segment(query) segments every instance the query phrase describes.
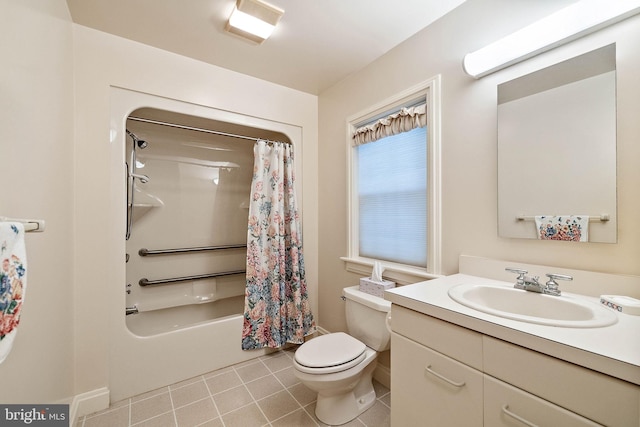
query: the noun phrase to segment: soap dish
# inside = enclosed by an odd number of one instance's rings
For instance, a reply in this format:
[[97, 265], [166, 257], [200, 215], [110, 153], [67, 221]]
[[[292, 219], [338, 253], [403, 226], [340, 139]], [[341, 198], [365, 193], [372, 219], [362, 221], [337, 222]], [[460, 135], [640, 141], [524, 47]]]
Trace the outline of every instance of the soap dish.
[[600, 302], [604, 305], [613, 309], [619, 312], [632, 315], [640, 315], [640, 300], [630, 297], [626, 296], [614, 295], [600, 295]]

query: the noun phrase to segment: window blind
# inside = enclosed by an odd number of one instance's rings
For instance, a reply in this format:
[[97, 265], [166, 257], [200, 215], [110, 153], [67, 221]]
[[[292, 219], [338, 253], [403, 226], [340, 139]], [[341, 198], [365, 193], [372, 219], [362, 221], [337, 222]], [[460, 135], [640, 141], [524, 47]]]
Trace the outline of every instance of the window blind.
[[427, 267], [427, 130], [425, 125], [389, 136], [356, 147], [358, 167], [359, 238], [359, 255], [364, 257], [422, 267]]

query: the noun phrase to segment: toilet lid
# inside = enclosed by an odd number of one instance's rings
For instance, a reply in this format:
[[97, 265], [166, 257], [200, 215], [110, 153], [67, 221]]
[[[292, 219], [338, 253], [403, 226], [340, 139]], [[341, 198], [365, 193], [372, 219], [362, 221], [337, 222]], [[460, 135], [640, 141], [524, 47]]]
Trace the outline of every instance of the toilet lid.
[[366, 348], [365, 344], [345, 333], [341, 332], [337, 332], [319, 336], [303, 344], [295, 353], [295, 360], [301, 365], [310, 368], [321, 368], [338, 366], [343, 365], [359, 357], [364, 354]]

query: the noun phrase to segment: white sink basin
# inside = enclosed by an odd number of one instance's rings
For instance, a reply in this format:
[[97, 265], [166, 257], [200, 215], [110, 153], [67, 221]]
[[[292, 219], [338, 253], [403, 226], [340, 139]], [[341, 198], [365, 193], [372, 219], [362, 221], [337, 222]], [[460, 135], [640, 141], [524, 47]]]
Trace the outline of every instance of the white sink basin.
[[449, 296], [457, 302], [470, 308], [486, 313], [510, 319], [531, 323], [552, 326], [579, 328], [592, 328], [608, 326], [616, 323], [618, 319], [614, 311], [591, 301], [572, 295], [553, 296], [516, 289], [512, 287], [492, 285], [462, 284], [452, 287], [448, 292]]

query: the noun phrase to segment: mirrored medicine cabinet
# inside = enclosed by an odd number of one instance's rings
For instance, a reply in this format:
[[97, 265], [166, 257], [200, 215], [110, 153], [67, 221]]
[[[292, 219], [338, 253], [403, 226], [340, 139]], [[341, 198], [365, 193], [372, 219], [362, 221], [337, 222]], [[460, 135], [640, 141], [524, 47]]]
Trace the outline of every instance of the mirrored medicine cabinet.
[[534, 218], [539, 215], [589, 215], [589, 242], [615, 243], [617, 239], [616, 204], [616, 66], [615, 43], [498, 85], [498, 230], [501, 237], [537, 239], [538, 235]]

